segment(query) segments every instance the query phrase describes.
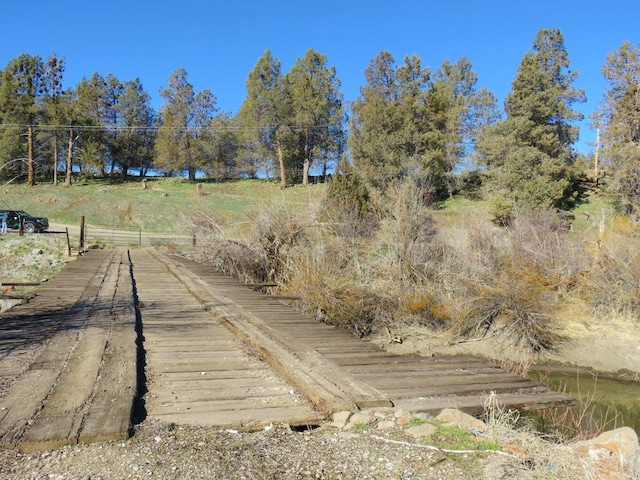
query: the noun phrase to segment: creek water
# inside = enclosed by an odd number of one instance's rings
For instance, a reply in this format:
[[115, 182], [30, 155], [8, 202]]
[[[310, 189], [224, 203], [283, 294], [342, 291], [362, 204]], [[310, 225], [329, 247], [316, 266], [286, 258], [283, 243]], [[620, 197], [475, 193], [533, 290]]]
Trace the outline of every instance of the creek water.
[[567, 393], [577, 399], [577, 410], [584, 401], [592, 407], [593, 416], [595, 421], [605, 425], [605, 431], [624, 426], [632, 427], [640, 436], [640, 383], [612, 377], [588, 371], [568, 368], [555, 368], [537, 367], [531, 373], [532, 378], [541, 380], [556, 391]]

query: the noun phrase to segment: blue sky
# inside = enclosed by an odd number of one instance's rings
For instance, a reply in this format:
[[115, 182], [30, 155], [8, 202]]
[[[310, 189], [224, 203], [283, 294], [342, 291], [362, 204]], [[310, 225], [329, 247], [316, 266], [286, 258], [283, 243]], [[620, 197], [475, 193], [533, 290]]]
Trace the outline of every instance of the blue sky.
[[[246, 77], [266, 48], [281, 60], [285, 73], [309, 47], [327, 55], [328, 63], [335, 66], [346, 100], [355, 100], [364, 81], [364, 71], [370, 60], [383, 50], [391, 52], [399, 64], [405, 55], [416, 54], [434, 71], [445, 59], [454, 61], [465, 55], [479, 76], [479, 85], [484, 85], [496, 94], [501, 102], [508, 93], [520, 61], [541, 28], [558, 28], [562, 31], [573, 69], [580, 73], [574, 86], [586, 89], [589, 102], [578, 107], [588, 115], [598, 105], [605, 87], [601, 72], [607, 54], [628, 40], [637, 45], [640, 41], [640, 8], [634, 0], [611, 0], [607, 2], [563, 0], [460, 0], [456, 1], [404, 0], [325, 0], [321, 2], [229, 0], [221, 1], [112, 0], [108, 1], [76, 0], [10, 0], [3, 6], [0, 33], [0, 69], [22, 52], [47, 58], [52, 52], [66, 59], [65, 84], [72, 87], [85, 75], [111, 73], [123, 80], [139, 78], [152, 97], [154, 108], [160, 106], [159, 87], [166, 86], [168, 77], [176, 68], [183, 67], [196, 90], [211, 88], [221, 109], [235, 113], [244, 99]], [[596, 134], [583, 123], [579, 149], [586, 153]]]

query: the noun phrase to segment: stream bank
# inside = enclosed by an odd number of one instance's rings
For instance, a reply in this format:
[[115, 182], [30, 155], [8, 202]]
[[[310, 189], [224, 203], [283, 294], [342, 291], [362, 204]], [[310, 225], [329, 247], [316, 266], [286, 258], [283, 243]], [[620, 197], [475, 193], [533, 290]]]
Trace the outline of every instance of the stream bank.
[[506, 368], [524, 373], [539, 372], [535, 378], [541, 379], [557, 391], [563, 391], [577, 398], [587, 399], [594, 404], [594, 415], [601, 416], [607, 430], [627, 425], [640, 434], [640, 328], [626, 324], [622, 325], [610, 325], [606, 328], [591, 328], [557, 346], [554, 350], [535, 356], [523, 356], [522, 349], [497, 335], [489, 335], [482, 339], [452, 342], [449, 338], [439, 337], [428, 331], [420, 332], [415, 330], [400, 343], [390, 341], [388, 335], [380, 334], [371, 340], [382, 345], [389, 351], [402, 354], [417, 353], [424, 356], [470, 354], [492, 359]]

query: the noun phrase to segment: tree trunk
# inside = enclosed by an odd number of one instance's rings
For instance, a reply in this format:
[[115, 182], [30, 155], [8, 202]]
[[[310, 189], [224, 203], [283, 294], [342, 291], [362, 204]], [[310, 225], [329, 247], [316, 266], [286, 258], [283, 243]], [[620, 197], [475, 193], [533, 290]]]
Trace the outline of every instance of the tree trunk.
[[73, 129], [69, 130], [68, 146], [66, 158], [66, 168], [65, 187], [70, 187], [72, 182], [72, 162], [73, 140]]
[[598, 125], [596, 132], [596, 145], [594, 161], [594, 183], [596, 187], [598, 187], [599, 181], [599, 157], [600, 135], [600, 128]]
[[286, 173], [284, 161], [284, 153], [281, 145], [279, 144], [278, 143], [277, 149], [280, 171], [280, 178], [281, 182], [280, 186], [282, 189], [286, 188]]
[[29, 125], [28, 130], [28, 171], [27, 186], [35, 186], [34, 171], [33, 145], [33, 127]]
[[305, 146], [304, 152], [303, 171], [303, 177], [302, 182], [303, 186], [308, 186], [308, 180], [310, 164], [310, 159], [311, 153], [308, 141]]
[[58, 183], [57, 172], [58, 151], [57, 146], [57, 136], [58, 135], [54, 134], [53, 139], [53, 160], [54, 158], [53, 165], [53, 185], [56, 187]]

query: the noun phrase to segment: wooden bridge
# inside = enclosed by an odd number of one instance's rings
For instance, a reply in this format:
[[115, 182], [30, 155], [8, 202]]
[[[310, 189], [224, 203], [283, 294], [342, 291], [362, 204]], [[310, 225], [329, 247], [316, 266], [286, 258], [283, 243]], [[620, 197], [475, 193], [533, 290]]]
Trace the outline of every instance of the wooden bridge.
[[286, 423], [293, 426], [318, 425], [333, 412], [383, 406], [400, 406], [406, 411], [435, 412], [449, 406], [472, 412], [481, 411], [487, 394], [495, 391], [503, 407], [531, 409], [570, 404], [573, 400], [529, 379], [508, 373], [476, 357], [425, 357], [393, 355], [338, 328], [316, 322], [282, 303], [281, 299], [261, 293], [202, 265], [142, 248], [134, 249], [93, 250], [67, 265], [53, 280], [40, 286], [32, 300], [3, 313], [0, 322], [0, 446], [30, 452], [83, 442], [122, 439], [130, 435], [132, 423], [149, 417], [175, 423], [251, 429], [274, 423]]

